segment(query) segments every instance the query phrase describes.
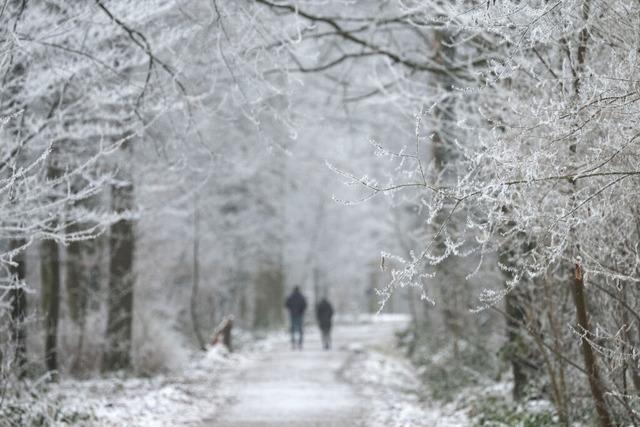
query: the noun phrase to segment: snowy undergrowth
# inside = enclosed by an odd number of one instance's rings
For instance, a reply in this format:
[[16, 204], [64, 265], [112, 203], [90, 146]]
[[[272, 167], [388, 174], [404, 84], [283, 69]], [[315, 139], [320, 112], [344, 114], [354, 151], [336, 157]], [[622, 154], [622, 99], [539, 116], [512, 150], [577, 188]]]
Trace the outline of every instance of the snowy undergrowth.
[[[367, 427], [460, 427], [466, 426], [501, 427], [537, 427], [557, 425], [558, 419], [549, 400], [532, 400], [518, 404], [514, 403], [511, 397], [511, 383], [508, 378], [499, 382], [485, 382], [481, 384], [460, 389], [456, 392], [456, 398], [446, 402], [433, 397], [433, 390], [419, 378], [429, 366], [423, 366], [419, 370], [408, 360], [401, 355], [391, 352], [354, 346], [351, 361], [343, 373], [346, 379], [355, 385], [369, 403], [367, 410]], [[438, 358], [439, 354], [434, 354], [434, 359]]]
[[[534, 399], [520, 403], [516, 403], [510, 398], [511, 382], [496, 383], [493, 387], [477, 388], [471, 388], [463, 392], [460, 401], [466, 401], [469, 408], [468, 413], [472, 421], [470, 425], [488, 427], [551, 427], [560, 426], [559, 420], [550, 401], [543, 399]], [[572, 422], [571, 426], [578, 427], [578, 423]]]
[[490, 366], [498, 362], [488, 360], [489, 354], [485, 351], [469, 345], [464, 341], [459, 341], [457, 353], [448, 345], [442, 345], [438, 347], [434, 345], [420, 347], [417, 351], [422, 357], [416, 357], [414, 361], [423, 383], [427, 385], [429, 394], [434, 401], [450, 402], [449, 404], [464, 411], [469, 419], [467, 425], [477, 427], [539, 427], [558, 426], [559, 420], [550, 401], [539, 397], [525, 399], [521, 402], [514, 401], [512, 397], [513, 380], [510, 369]]
[[430, 402], [427, 398], [428, 392], [421, 383], [415, 368], [403, 357], [393, 353], [370, 349], [356, 348], [352, 349], [353, 355], [349, 364], [343, 373], [346, 379], [355, 385], [368, 402], [367, 415], [368, 419], [366, 423], [367, 427], [442, 427], [469, 426], [469, 420], [465, 412], [457, 408], [456, 403], [440, 404], [436, 402]]
[[[119, 378], [115, 377], [82, 381], [66, 380], [50, 387], [45, 396], [48, 405], [43, 410], [43, 416], [47, 420], [45, 425], [62, 426], [102, 426], [106, 427], [135, 426], [175, 426], [197, 422], [212, 417], [219, 406], [229, 398], [217, 385], [222, 374], [242, 362], [242, 357], [236, 354], [230, 354], [221, 346], [212, 347], [206, 354], [195, 355], [188, 367], [178, 374], [172, 375], [161, 375], [150, 378]], [[35, 425], [35, 418], [30, 424], [20, 423], [22, 425]], [[14, 420], [5, 426], [13, 425]], [[5, 427], [1, 420], [0, 426]], [[21, 402], [13, 402], [17, 405]]]

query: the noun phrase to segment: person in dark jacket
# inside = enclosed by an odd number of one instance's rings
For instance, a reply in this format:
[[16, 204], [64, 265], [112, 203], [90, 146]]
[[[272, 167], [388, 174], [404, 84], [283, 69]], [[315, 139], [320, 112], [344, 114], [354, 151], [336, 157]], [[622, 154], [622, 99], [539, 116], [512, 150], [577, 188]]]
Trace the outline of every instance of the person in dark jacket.
[[316, 315], [319, 327], [321, 331], [322, 337], [323, 348], [326, 350], [330, 349], [331, 345], [331, 339], [332, 317], [334, 313], [332, 306], [326, 298], [323, 298], [318, 304], [316, 308]]
[[296, 348], [296, 332], [298, 335], [297, 346], [301, 351], [303, 343], [303, 323], [304, 313], [307, 307], [307, 303], [305, 298], [300, 291], [298, 286], [296, 286], [293, 291], [286, 300], [285, 306], [289, 310], [291, 325], [291, 338], [292, 348]]

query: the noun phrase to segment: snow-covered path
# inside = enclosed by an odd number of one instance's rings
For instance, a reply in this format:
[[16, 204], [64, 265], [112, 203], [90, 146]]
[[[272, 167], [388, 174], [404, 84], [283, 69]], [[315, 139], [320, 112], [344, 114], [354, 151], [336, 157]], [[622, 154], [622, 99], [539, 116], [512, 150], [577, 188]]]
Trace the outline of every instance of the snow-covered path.
[[125, 378], [111, 377], [86, 380], [67, 380], [52, 386], [39, 402], [42, 412], [57, 407], [51, 426], [75, 425], [94, 427], [322, 427], [458, 427], [470, 425], [467, 415], [453, 403], [444, 405], [428, 398], [430, 394], [418, 377], [416, 370], [397, 347], [394, 332], [408, 324], [406, 318], [388, 315], [367, 319], [367, 323], [338, 324], [334, 332], [334, 350], [324, 351], [320, 349], [319, 335], [313, 325], [309, 327], [305, 351], [291, 351], [285, 333], [273, 334], [266, 339], [248, 343], [244, 350], [230, 354], [220, 346], [212, 348], [206, 353], [198, 353], [182, 371], [146, 378]]
[[245, 367], [222, 383], [233, 396], [226, 410], [220, 411], [218, 416], [202, 425], [204, 427], [341, 427], [365, 425], [362, 420], [365, 416], [365, 401], [358, 391], [343, 378], [342, 373], [356, 349], [375, 345], [379, 347], [393, 345], [393, 332], [403, 326], [405, 322], [377, 322], [368, 324], [338, 325], [334, 332], [334, 350], [324, 351], [320, 349], [319, 335], [314, 327], [309, 327], [304, 351], [291, 350], [284, 338], [269, 348], [252, 353], [245, 362]]

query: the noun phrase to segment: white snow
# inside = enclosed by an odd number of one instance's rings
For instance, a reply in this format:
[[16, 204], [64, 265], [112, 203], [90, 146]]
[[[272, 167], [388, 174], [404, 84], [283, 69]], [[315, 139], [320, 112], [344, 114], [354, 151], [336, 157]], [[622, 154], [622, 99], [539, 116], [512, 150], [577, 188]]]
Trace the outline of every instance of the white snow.
[[[229, 398], [218, 384], [223, 373], [241, 362], [242, 358], [234, 354], [228, 354], [221, 345], [210, 349], [206, 354], [195, 357], [192, 363], [181, 374], [172, 376], [159, 376], [152, 378], [133, 378], [127, 379], [109, 378], [84, 381], [65, 381], [52, 389], [48, 397], [57, 402], [70, 417], [74, 413], [86, 414], [91, 417], [81, 425], [94, 426], [142, 426], [149, 427], [172, 426], [199, 422], [212, 416], [221, 404]], [[60, 426], [69, 424], [58, 422]]]
[[390, 348], [379, 350], [369, 348], [354, 355], [351, 365], [347, 372], [347, 378], [356, 385], [367, 400], [367, 409], [368, 418], [365, 425], [369, 427], [442, 427], [469, 426], [470, 422], [463, 410], [458, 410], [454, 403], [444, 405], [438, 402], [430, 402], [427, 398], [428, 392], [418, 378], [416, 368], [400, 355], [389, 352]]
[[[375, 318], [355, 324], [339, 324], [334, 328], [334, 350], [323, 352], [316, 328], [308, 327], [304, 351], [291, 350], [287, 335], [283, 332], [271, 335], [251, 345], [250, 349], [239, 354], [230, 354], [221, 347], [216, 347], [194, 358], [191, 364], [180, 374], [150, 378], [109, 378], [84, 381], [64, 381], [50, 390], [47, 397], [58, 404], [70, 420], [76, 414], [83, 414], [73, 425], [114, 427], [119, 426], [163, 427], [193, 425], [207, 427], [288, 426], [343, 427], [360, 425], [368, 427], [408, 427], [461, 426], [470, 424], [466, 415], [453, 404], [443, 406], [424, 399], [428, 394], [418, 378], [418, 371], [402, 355], [395, 353], [395, 332], [406, 324], [402, 319]], [[57, 425], [70, 425], [60, 421]]]
[[301, 352], [290, 350], [286, 335], [271, 337], [248, 356], [243, 368], [226, 386], [233, 389], [233, 404], [217, 418], [204, 426], [216, 427], [280, 426], [349, 427], [353, 426], [380, 427], [460, 426], [468, 425], [466, 416], [450, 407], [441, 408], [420, 400], [423, 391], [415, 370], [402, 356], [385, 353], [395, 346], [394, 332], [405, 325], [404, 319], [382, 318], [369, 319], [366, 323], [337, 325], [334, 334], [334, 350], [322, 352], [317, 332], [313, 329], [308, 333], [305, 350]]

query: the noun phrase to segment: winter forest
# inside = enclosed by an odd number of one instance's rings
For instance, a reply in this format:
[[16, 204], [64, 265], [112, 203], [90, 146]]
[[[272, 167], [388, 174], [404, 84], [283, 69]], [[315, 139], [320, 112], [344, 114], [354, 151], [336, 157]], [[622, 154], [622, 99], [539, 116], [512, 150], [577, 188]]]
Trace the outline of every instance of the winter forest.
[[625, 0], [0, 0], [0, 426], [315, 426], [416, 427], [449, 426], [640, 426], [640, 2]]

